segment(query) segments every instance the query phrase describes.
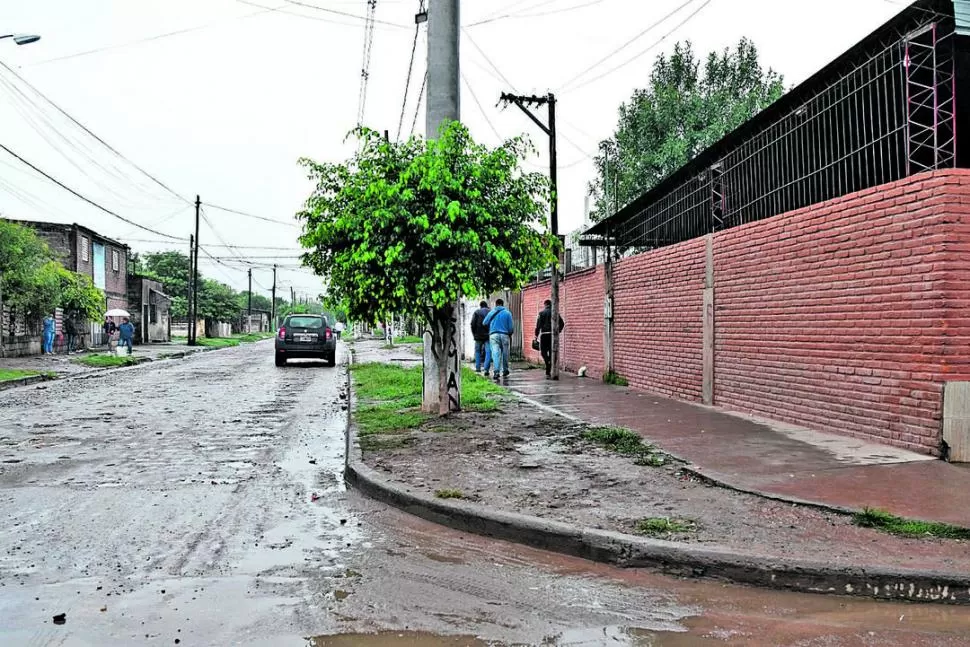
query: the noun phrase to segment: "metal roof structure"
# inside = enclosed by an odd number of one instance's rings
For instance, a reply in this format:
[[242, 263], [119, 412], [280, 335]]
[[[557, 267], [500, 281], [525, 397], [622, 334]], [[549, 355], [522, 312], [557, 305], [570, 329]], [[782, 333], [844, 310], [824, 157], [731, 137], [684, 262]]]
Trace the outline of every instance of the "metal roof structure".
[[958, 140], [957, 133], [970, 133], [970, 0], [918, 0], [866, 38], [631, 203], [583, 233], [579, 244], [589, 246], [611, 246], [625, 253], [645, 251], [755, 221], [928, 170], [970, 166], [970, 136]]

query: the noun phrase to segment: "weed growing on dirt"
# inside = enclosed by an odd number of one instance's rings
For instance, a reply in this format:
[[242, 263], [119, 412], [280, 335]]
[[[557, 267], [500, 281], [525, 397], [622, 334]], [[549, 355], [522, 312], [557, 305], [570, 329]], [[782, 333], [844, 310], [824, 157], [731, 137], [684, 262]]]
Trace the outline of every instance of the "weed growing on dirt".
[[652, 517], [639, 520], [636, 524], [635, 531], [639, 534], [653, 536], [664, 536], [672, 534], [678, 534], [693, 531], [696, 527], [692, 521], [672, 519], [661, 517]]
[[855, 514], [853, 520], [855, 524], [863, 527], [879, 529], [897, 535], [913, 537], [930, 537], [950, 539], [970, 539], [970, 529], [964, 528], [943, 523], [914, 520], [899, 517], [885, 511], [866, 507], [863, 511]]
[[586, 430], [582, 436], [585, 440], [599, 444], [612, 451], [623, 454], [632, 455], [640, 455], [649, 453], [651, 446], [645, 443], [639, 435], [629, 429], [608, 426], [606, 427], [593, 427]]
[[658, 467], [662, 467], [670, 461], [667, 456], [661, 453], [645, 453], [638, 454], [634, 459], [634, 464], [639, 466]]
[[606, 384], [621, 386], [628, 386], [629, 384], [628, 380], [620, 375], [612, 371], [604, 373], [603, 380]]
[[357, 439], [361, 450], [366, 451], [376, 451], [394, 449], [399, 449], [414, 444], [415, 439], [409, 436], [401, 436], [373, 434], [372, 435], [362, 436]]
[[80, 364], [97, 368], [101, 368], [125, 366], [137, 364], [137, 360], [134, 357], [125, 355], [120, 356], [101, 354], [92, 354], [77, 358], [73, 361]]
[[444, 489], [439, 489], [435, 491], [435, 497], [443, 499], [461, 499], [466, 498], [461, 490], [452, 488], [446, 488]]

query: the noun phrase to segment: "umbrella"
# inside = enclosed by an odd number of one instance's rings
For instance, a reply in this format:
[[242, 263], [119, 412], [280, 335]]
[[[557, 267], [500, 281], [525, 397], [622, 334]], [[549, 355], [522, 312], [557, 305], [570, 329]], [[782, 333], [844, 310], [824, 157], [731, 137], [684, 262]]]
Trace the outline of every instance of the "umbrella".
[[108, 310], [105, 314], [106, 317], [130, 317], [130, 313], [123, 309], [119, 309], [115, 308], [117, 309], [112, 309]]

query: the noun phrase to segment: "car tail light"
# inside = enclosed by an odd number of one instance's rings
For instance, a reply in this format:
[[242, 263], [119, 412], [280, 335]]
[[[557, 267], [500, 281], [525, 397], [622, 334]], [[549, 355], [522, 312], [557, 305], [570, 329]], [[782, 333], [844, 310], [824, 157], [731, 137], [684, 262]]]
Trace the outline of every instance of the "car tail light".
[[279, 339], [285, 339], [285, 335], [286, 331], [285, 327], [280, 327], [278, 335]]
[[325, 331], [325, 337], [327, 340], [331, 339], [332, 335], [332, 329], [328, 327]]

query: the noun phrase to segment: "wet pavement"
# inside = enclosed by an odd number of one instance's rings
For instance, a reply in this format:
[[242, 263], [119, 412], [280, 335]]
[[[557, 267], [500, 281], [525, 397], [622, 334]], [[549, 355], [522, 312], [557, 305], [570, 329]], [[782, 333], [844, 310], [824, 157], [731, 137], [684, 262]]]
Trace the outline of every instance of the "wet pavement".
[[857, 510], [866, 507], [882, 508], [901, 516], [943, 522], [970, 527], [970, 506], [964, 505], [970, 486], [970, 465], [953, 464], [898, 448], [815, 431], [606, 384], [598, 380], [562, 373], [559, 382], [546, 381], [542, 370], [514, 370], [507, 383], [510, 388], [538, 404], [594, 424], [630, 427], [662, 449], [690, 462], [697, 471], [716, 480], [742, 489]]
[[446, 530], [345, 491], [342, 484], [345, 370], [308, 362], [275, 369], [270, 344], [262, 343], [73, 380], [9, 390], [0, 394], [0, 608], [0, 645], [481, 645], [504, 644], [601, 645], [970, 645], [970, 609], [946, 606], [872, 603], [680, 581], [641, 571], [623, 570]]

